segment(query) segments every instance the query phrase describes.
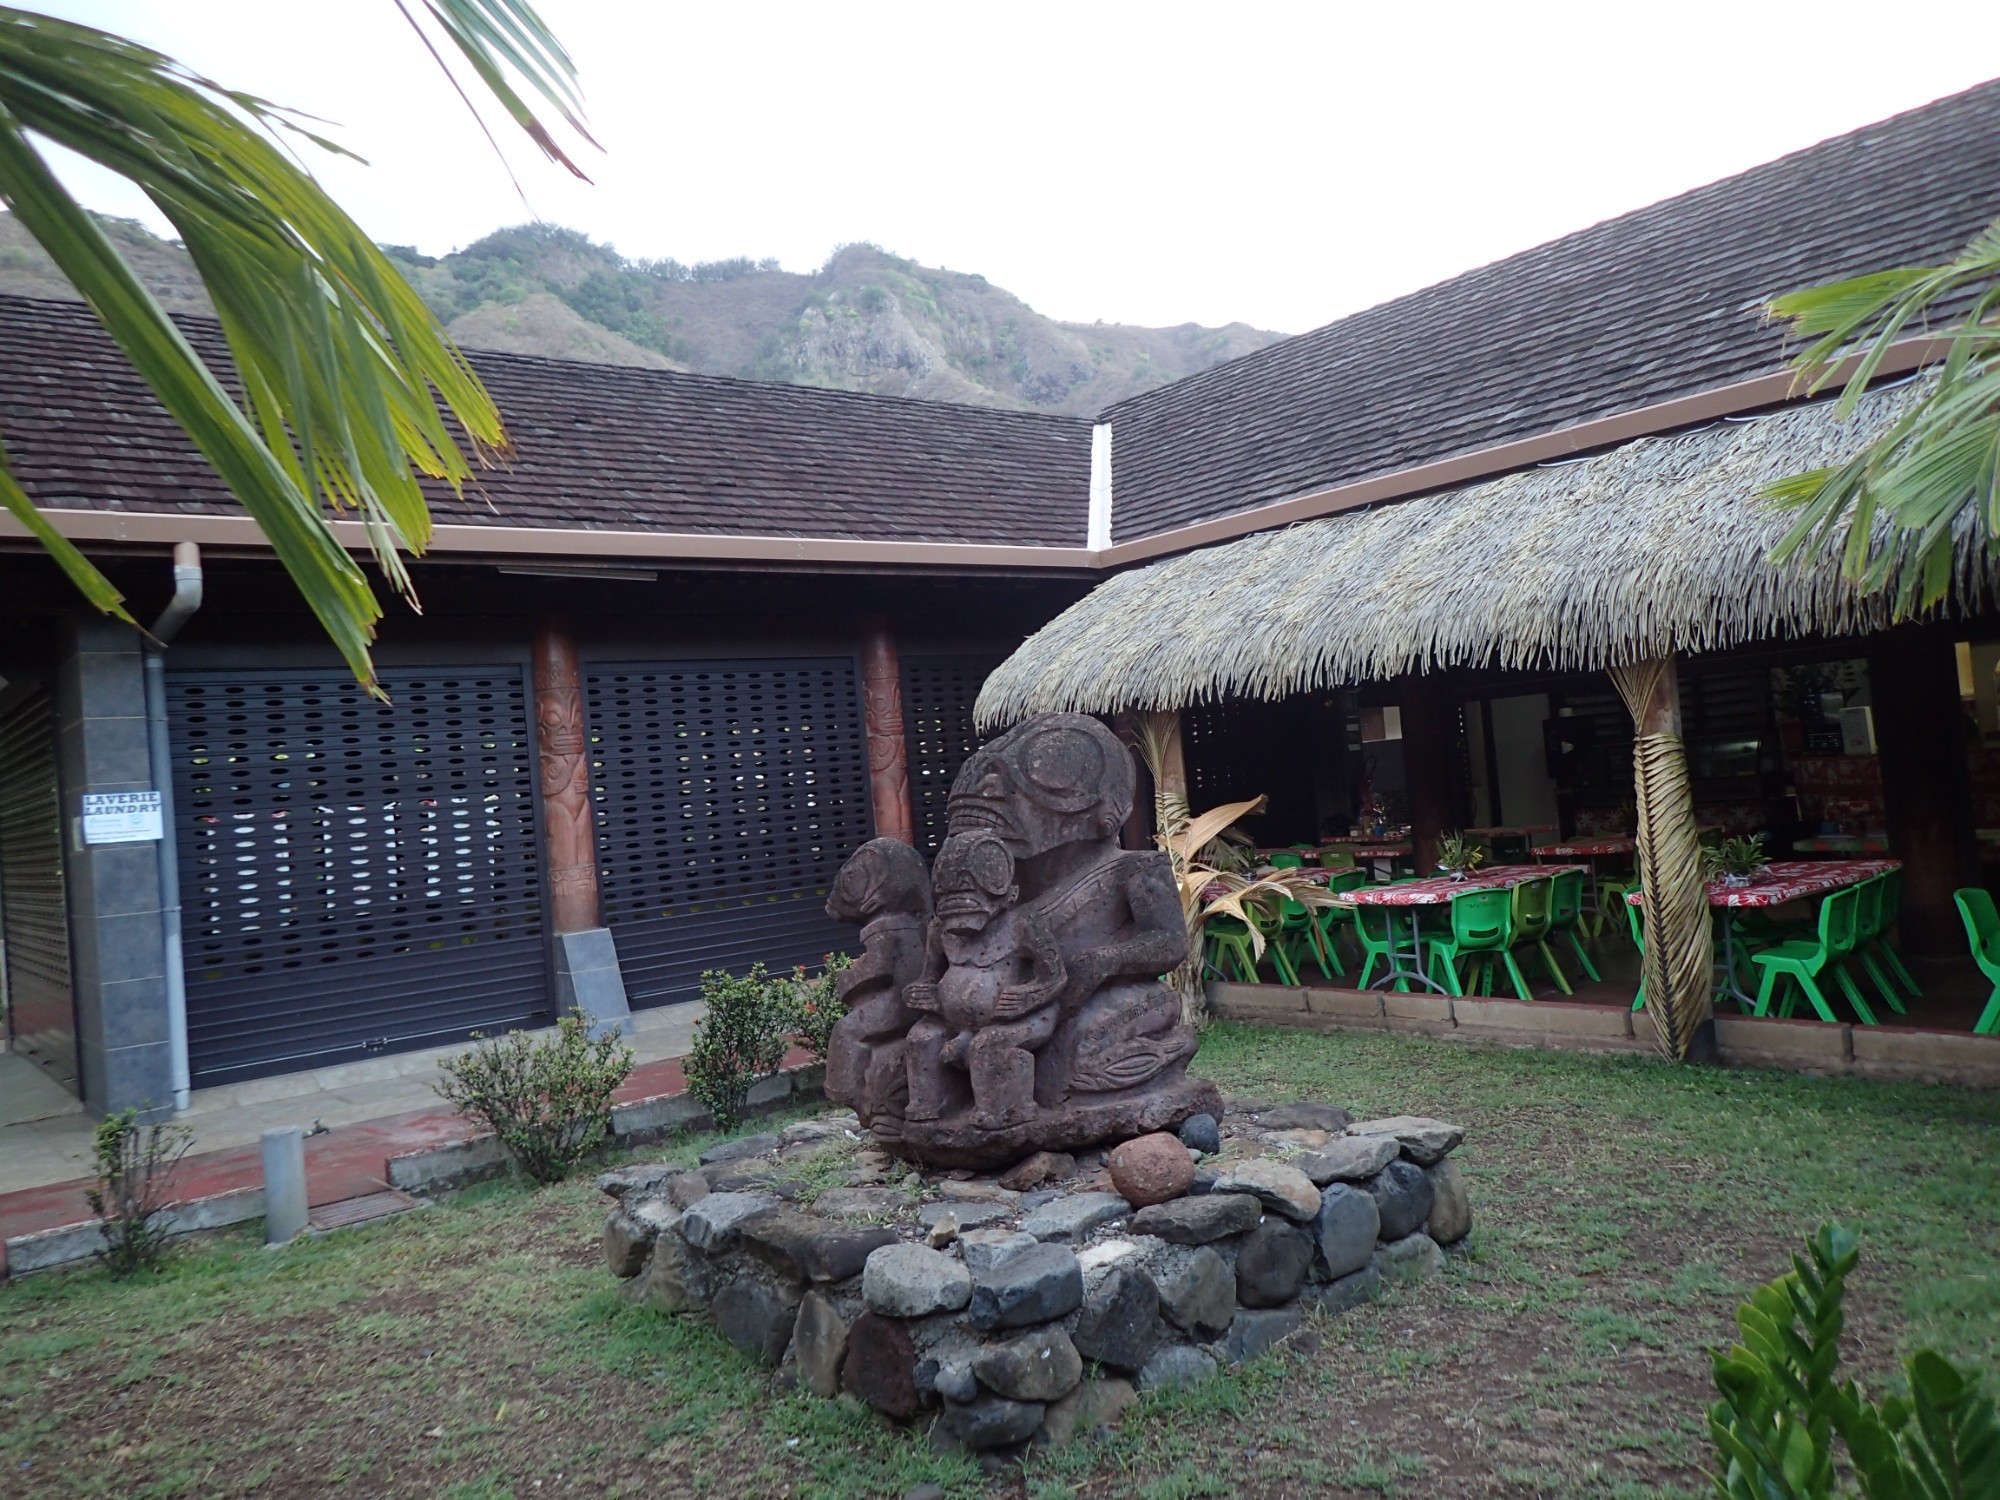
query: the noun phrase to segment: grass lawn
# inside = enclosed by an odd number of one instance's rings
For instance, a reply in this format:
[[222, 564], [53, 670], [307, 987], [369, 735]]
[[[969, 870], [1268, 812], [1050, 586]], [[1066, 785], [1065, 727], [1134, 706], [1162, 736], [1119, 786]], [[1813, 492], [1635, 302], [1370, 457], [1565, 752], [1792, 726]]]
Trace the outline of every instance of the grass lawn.
[[1645, 1497], [1705, 1494], [1701, 1411], [1711, 1395], [1704, 1349], [1728, 1338], [1734, 1304], [1749, 1284], [1780, 1272], [1803, 1234], [1833, 1216], [1863, 1233], [1864, 1262], [1849, 1304], [1849, 1358], [1871, 1384], [1891, 1375], [1900, 1352], [1925, 1342], [1989, 1372], [2000, 1362], [2000, 1097], [1936, 1088], [1672, 1068], [1647, 1061], [1488, 1050], [1369, 1034], [1308, 1034], [1217, 1024], [1196, 1066], [1237, 1094], [1325, 1099], [1364, 1113], [1425, 1112], [1463, 1123], [1476, 1226], [1444, 1276], [1318, 1326], [1317, 1348], [1282, 1352], [1195, 1390], [1143, 1403], [1114, 1440], [1038, 1457], [1022, 1475], [991, 1481], [854, 1406], [785, 1395], [700, 1324], [626, 1307], [602, 1267], [595, 1239], [606, 1205], [587, 1180], [539, 1192], [496, 1183], [402, 1219], [269, 1253], [240, 1233], [183, 1252], [161, 1276], [118, 1285], [92, 1270], [0, 1288], [0, 1493], [10, 1496], [381, 1495], [480, 1497], [558, 1495], [895, 1497], [930, 1479], [954, 1495], [1094, 1496]]

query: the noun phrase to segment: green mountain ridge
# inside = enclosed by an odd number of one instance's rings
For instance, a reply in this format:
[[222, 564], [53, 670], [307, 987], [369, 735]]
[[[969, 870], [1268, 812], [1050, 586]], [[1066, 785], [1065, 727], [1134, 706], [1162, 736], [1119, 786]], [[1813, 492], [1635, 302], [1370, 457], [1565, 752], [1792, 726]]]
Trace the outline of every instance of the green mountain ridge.
[[[1284, 336], [1237, 323], [1221, 328], [1064, 323], [1044, 316], [982, 276], [922, 266], [867, 243], [841, 246], [817, 273], [787, 272], [774, 261], [731, 260], [697, 265], [630, 259], [574, 230], [533, 224], [501, 230], [442, 258], [386, 247], [415, 286], [465, 347], [618, 365], [680, 370], [978, 405], [1091, 416], [1117, 401], [1262, 347]], [[209, 305], [184, 249], [129, 220], [101, 221], [144, 281], [172, 312], [208, 312]], [[11, 217], [0, 213], [0, 292], [40, 296], [75, 296], [48, 258]]]

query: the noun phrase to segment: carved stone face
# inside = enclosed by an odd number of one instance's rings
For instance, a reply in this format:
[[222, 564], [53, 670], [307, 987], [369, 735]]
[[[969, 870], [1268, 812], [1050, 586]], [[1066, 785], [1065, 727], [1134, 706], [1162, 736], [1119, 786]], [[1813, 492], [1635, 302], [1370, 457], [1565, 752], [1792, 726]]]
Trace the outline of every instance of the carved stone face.
[[949, 831], [954, 835], [984, 830], [999, 838], [1016, 859], [1031, 858], [1066, 844], [1103, 839], [1116, 832], [1131, 808], [1135, 779], [1129, 752], [1104, 725], [1084, 715], [1049, 715], [1027, 721], [991, 741], [967, 761], [953, 787], [948, 805]]
[[1014, 879], [1014, 861], [1001, 839], [992, 833], [978, 832], [950, 836], [940, 850], [933, 875], [937, 915], [948, 932], [971, 934], [981, 931], [1018, 900], [1019, 891]]
[[922, 855], [909, 845], [893, 839], [879, 838], [862, 845], [841, 867], [825, 909], [835, 921], [862, 924], [889, 910], [921, 915], [928, 911], [929, 874]]

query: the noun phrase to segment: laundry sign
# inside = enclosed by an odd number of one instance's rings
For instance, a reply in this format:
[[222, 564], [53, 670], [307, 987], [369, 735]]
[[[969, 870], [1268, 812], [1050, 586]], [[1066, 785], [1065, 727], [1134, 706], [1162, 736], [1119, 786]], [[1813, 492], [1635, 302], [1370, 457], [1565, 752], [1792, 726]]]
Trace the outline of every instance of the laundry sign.
[[87, 845], [156, 841], [163, 837], [161, 793], [155, 790], [129, 792], [86, 794], [82, 795], [81, 840]]

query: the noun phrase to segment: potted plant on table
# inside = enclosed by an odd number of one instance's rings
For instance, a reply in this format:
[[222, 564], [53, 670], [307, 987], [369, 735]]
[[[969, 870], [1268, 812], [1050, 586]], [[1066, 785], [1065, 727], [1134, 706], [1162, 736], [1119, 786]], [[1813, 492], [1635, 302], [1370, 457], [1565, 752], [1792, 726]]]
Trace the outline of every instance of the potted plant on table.
[[1486, 850], [1484, 846], [1461, 831], [1441, 835], [1437, 843], [1436, 858], [1439, 872], [1459, 882], [1467, 879], [1486, 859]]
[[1750, 837], [1733, 837], [1702, 849], [1703, 878], [1710, 882], [1719, 882], [1727, 888], [1747, 887], [1755, 875], [1767, 866], [1763, 834]]

